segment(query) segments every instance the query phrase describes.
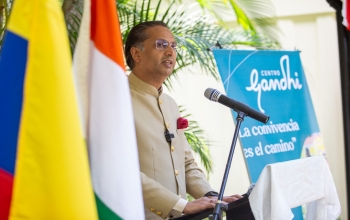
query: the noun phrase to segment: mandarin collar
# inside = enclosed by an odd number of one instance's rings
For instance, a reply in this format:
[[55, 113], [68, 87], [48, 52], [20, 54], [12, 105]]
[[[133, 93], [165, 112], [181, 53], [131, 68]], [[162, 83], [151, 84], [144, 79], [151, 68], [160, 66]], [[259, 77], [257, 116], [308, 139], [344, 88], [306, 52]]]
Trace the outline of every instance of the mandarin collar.
[[139, 89], [144, 92], [148, 94], [153, 96], [158, 97], [162, 94], [163, 90], [163, 88], [161, 87], [158, 89], [151, 85], [143, 81], [136, 76], [136, 75], [131, 72], [128, 77], [129, 79], [130, 84], [131, 84]]

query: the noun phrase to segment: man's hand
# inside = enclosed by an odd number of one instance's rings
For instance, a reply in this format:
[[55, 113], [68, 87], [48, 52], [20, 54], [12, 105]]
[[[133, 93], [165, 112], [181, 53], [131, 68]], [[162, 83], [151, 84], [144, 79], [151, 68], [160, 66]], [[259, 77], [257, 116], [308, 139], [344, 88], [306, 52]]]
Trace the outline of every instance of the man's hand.
[[[232, 202], [240, 199], [243, 198], [241, 195], [235, 194], [237, 195], [228, 196], [224, 196], [223, 198], [223, 202], [230, 203]], [[219, 197], [214, 196], [209, 196], [208, 198], [215, 200], [215, 203], [218, 198]]]
[[188, 202], [183, 211], [183, 213], [187, 215], [190, 214], [198, 213], [199, 212], [207, 209], [211, 209], [215, 207], [215, 204], [217, 200], [217, 197], [207, 198], [209, 197], [204, 197], [200, 198], [190, 202]]
[[236, 194], [236, 195], [229, 196], [225, 196], [223, 197], [223, 201], [228, 203], [233, 202], [242, 198], [244, 198], [240, 195]]
[[[211, 196], [207, 197], [203, 197], [193, 201], [189, 202], [188, 202], [183, 211], [183, 213], [187, 215], [197, 213], [204, 210], [214, 208], [217, 201], [218, 197], [214, 196]], [[224, 196], [223, 198], [223, 202], [225, 203], [229, 203], [240, 199], [243, 198], [241, 195], [235, 194], [237, 195], [228, 196]]]

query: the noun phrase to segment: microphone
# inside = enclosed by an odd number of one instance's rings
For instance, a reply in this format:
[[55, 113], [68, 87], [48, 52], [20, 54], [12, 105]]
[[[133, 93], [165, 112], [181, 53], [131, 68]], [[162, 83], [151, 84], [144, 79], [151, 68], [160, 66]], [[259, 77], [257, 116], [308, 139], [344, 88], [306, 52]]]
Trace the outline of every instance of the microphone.
[[254, 109], [253, 109], [246, 105], [240, 102], [234, 100], [222, 94], [217, 90], [212, 88], [207, 88], [204, 93], [205, 97], [212, 101], [218, 102], [230, 108], [231, 108], [237, 112], [243, 112], [248, 116], [254, 119], [263, 123], [267, 123], [270, 117], [266, 115]]

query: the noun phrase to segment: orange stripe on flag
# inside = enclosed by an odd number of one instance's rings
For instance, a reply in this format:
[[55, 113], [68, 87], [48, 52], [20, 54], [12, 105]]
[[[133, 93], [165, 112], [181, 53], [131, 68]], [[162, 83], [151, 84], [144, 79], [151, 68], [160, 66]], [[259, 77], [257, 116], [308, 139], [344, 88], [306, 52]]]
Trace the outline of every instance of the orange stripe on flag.
[[[95, 47], [108, 57], [117, 63], [121, 68], [125, 70], [124, 60], [122, 52], [123, 51], [123, 47], [119, 22], [117, 12], [115, 9], [116, 5], [114, 0], [107, 0], [103, 1], [99, 0], [91, 0], [91, 40], [95, 43]], [[120, 47], [120, 50], [115, 49]]]

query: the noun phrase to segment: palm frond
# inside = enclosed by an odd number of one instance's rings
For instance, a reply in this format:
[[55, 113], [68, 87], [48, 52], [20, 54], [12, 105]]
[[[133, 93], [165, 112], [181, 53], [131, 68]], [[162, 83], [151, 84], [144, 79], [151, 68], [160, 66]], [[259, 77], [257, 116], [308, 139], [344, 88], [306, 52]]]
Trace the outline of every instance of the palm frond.
[[75, 10], [72, 10], [67, 14], [65, 16], [68, 34], [70, 45], [71, 50], [71, 54], [73, 55], [74, 49], [77, 42], [81, 20], [83, 12], [83, 8], [82, 5], [76, 5], [74, 9]]
[[10, 16], [10, 12], [12, 7], [13, 0], [0, 0], [0, 52], [3, 44], [6, 30], [8, 21]]
[[251, 21], [246, 14], [242, 8], [233, 0], [229, 0], [231, 6], [235, 13], [237, 18], [237, 22], [242, 26], [244, 30], [253, 31], [251, 32], [256, 33], [255, 27], [254, 26]]
[[279, 47], [280, 45], [277, 37], [280, 33], [280, 29], [278, 28], [277, 23], [275, 17], [275, 10], [270, 0], [254, 0], [250, 1], [242, 0], [230, 0], [230, 2], [234, 2], [240, 8], [241, 8], [250, 20], [253, 27], [256, 27], [255, 33], [260, 33], [265, 36], [271, 41]]
[[[232, 17], [231, 20], [236, 20], [240, 27], [254, 35], [258, 33], [266, 37], [271, 42], [275, 45], [280, 46], [277, 37], [280, 33], [275, 17], [275, 10], [271, 1], [267, 0], [228, 0], [224, 1], [212, 0], [197, 0], [198, 3], [203, 10], [203, 14], [207, 11], [216, 18], [219, 24], [227, 28], [227, 24], [223, 20], [223, 14], [226, 17]], [[176, 2], [183, 3], [179, 0]]]

